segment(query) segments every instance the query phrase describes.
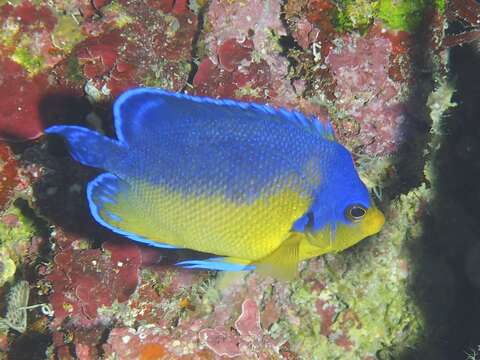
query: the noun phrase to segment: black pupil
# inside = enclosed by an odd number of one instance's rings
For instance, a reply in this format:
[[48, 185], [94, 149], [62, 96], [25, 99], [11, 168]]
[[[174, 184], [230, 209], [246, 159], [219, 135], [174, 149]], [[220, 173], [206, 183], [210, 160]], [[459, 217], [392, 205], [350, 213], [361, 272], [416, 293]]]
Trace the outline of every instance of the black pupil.
[[365, 214], [365, 209], [361, 208], [363, 207], [354, 206], [356, 207], [352, 207], [350, 211], [350, 214], [352, 218], [357, 219], [362, 218]]

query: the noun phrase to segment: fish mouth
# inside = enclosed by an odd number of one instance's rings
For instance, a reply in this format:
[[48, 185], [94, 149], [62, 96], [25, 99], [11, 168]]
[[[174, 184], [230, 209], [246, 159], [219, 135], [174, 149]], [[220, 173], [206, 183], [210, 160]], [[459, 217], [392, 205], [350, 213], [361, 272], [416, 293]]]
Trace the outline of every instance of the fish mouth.
[[365, 230], [366, 236], [370, 236], [375, 234], [379, 232], [383, 227], [385, 223], [385, 217], [383, 213], [376, 207], [375, 206], [370, 208], [365, 219], [364, 218]]

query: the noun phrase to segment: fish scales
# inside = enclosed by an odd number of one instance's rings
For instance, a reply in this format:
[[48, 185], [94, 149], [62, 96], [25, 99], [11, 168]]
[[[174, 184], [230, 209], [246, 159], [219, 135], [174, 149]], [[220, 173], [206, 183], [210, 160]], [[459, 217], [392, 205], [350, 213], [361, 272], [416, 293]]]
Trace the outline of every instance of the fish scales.
[[[73, 157], [84, 164], [104, 169], [105, 173], [92, 180], [86, 189], [91, 213], [98, 222], [116, 232], [149, 245], [168, 248], [187, 248], [222, 256], [203, 261], [191, 260], [177, 265], [224, 270], [269, 269], [266, 273], [291, 274], [298, 261], [330, 251], [339, 251], [380, 230], [384, 217], [372, 203], [368, 191], [359, 178], [350, 155], [346, 149], [334, 140], [329, 124], [322, 125], [317, 118], [308, 118], [299, 113], [252, 103], [212, 99], [171, 93], [158, 89], [144, 88], [127, 91], [114, 103], [116, 141], [87, 129], [73, 126], [55, 126], [47, 129], [47, 133], [59, 134], [66, 139]], [[282, 266], [289, 271], [279, 270]]]

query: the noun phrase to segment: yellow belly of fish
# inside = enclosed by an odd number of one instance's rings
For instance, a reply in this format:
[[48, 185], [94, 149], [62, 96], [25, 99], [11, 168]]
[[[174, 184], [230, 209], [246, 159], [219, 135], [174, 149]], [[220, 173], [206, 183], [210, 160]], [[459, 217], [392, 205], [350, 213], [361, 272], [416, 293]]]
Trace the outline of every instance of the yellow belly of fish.
[[297, 191], [290, 183], [269, 196], [261, 196], [251, 203], [242, 203], [229, 200], [222, 195], [184, 194], [166, 189], [145, 184], [135, 184], [130, 191], [119, 194], [116, 203], [109, 203], [104, 209], [117, 215], [122, 221], [110, 221], [111, 224], [125, 231], [156, 241], [184, 248], [253, 261], [265, 257], [281, 245], [288, 235], [294, 221], [303, 215], [310, 206], [311, 199]]

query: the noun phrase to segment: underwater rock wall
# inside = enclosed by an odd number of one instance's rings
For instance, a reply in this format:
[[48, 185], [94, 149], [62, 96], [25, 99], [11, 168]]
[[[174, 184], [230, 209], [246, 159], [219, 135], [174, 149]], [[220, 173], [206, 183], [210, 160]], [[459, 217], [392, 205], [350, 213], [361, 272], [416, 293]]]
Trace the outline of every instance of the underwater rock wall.
[[[439, 280], [442, 266], [421, 280], [418, 275], [427, 251], [421, 242], [426, 232], [426, 220], [436, 195], [436, 155], [442, 145], [442, 118], [452, 105], [453, 86], [448, 77], [447, 45], [456, 45], [445, 33], [446, 21], [464, 13], [455, 0], [448, 8], [443, 0], [253, 0], [235, 1], [213, 0], [106, 0], [0, 1], [0, 244], [0, 292], [4, 321], [0, 323], [0, 358], [11, 359], [326, 359], [382, 359], [425, 358], [452, 359], [445, 353], [430, 345], [429, 336], [445, 336], [441, 331], [430, 332], [428, 312], [418, 298], [418, 288]], [[113, 133], [111, 104], [122, 91], [135, 86], [152, 86], [199, 95], [232, 98], [297, 109], [332, 121], [338, 139], [352, 152], [359, 171], [387, 218], [383, 232], [342, 253], [325, 255], [302, 264], [300, 277], [287, 284], [253, 274], [224, 278], [212, 272], [182, 270], [169, 265], [183, 255], [130, 243], [100, 227], [89, 216], [84, 191], [86, 182], [98, 173], [70, 161], [63, 146], [41, 135], [49, 124], [85, 124], [109, 135]], [[27, 327], [18, 329], [8, 326], [19, 302], [12, 302], [15, 286], [23, 280], [28, 281], [30, 292], [28, 315]], [[453, 289], [445, 278], [446, 291]]]

